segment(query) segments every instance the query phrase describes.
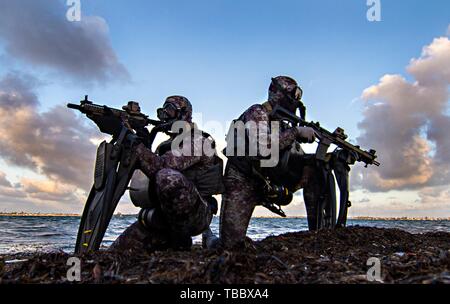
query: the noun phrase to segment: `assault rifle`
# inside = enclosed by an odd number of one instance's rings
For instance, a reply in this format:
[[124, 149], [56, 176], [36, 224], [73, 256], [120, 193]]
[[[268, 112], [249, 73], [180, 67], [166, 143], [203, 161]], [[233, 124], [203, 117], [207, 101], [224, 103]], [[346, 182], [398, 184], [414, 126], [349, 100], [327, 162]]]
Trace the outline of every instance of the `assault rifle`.
[[375, 159], [377, 158], [376, 151], [372, 149], [368, 151], [362, 150], [360, 146], [356, 146], [346, 141], [348, 137], [342, 128], [338, 127], [333, 133], [321, 127], [319, 122], [310, 122], [306, 121], [280, 106], [276, 105], [273, 110], [273, 115], [283, 118], [296, 125], [313, 128], [319, 140], [318, 148], [315, 155], [317, 160], [326, 161], [328, 150], [331, 144], [334, 144], [340, 148], [348, 151], [355, 155], [357, 161], [365, 163], [365, 166], [371, 165], [380, 166], [380, 163]]
[[[320, 126], [319, 122], [309, 122], [297, 116], [279, 105], [276, 105], [272, 111], [271, 116], [278, 119], [286, 121], [295, 126], [309, 127], [314, 130], [319, 141], [317, 149], [314, 156], [317, 166], [321, 170], [322, 184], [325, 190], [319, 201], [319, 206], [316, 206], [317, 214], [313, 223], [309, 223], [310, 229], [315, 230], [322, 228], [328, 228], [341, 227], [346, 225], [348, 207], [352, 206], [349, 200], [349, 179], [350, 165], [353, 165], [356, 161], [364, 163], [366, 167], [369, 165], [381, 166], [377, 159], [376, 150], [365, 151], [359, 146], [354, 145], [346, 141], [347, 137], [342, 128], [337, 128], [333, 133]], [[340, 205], [339, 214], [336, 220], [336, 202], [335, 177], [340, 191]], [[339, 147], [332, 153], [327, 153], [331, 143]]]
[[66, 106], [71, 109], [78, 110], [96, 123], [100, 129], [101, 132], [115, 136], [118, 136], [123, 125], [124, 126], [131, 130], [141, 130], [149, 125], [160, 126], [164, 124], [162, 121], [149, 119], [149, 117], [141, 112], [140, 109], [139, 103], [132, 101], [128, 102], [128, 104], [122, 107], [122, 110], [117, 109], [102, 105], [95, 104], [88, 100], [88, 96], [86, 95], [84, 100], [80, 101], [80, 104], [72, 104], [70, 103]]

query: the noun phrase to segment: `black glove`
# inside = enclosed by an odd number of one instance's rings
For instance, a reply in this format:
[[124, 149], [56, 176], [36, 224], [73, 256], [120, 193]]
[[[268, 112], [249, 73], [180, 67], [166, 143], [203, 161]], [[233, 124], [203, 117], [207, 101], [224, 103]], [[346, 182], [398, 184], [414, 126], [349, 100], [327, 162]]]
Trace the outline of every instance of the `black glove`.
[[127, 140], [130, 144], [132, 148], [133, 148], [142, 143], [142, 138], [137, 135], [133, 133], [129, 133], [126, 138]]

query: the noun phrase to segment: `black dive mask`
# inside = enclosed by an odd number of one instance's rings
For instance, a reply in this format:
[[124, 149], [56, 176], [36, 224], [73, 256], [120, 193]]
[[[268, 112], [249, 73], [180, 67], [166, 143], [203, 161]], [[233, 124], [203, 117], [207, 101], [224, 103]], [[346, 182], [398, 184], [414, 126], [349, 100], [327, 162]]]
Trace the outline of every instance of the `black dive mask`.
[[162, 108], [158, 108], [157, 111], [157, 116], [161, 121], [168, 122], [178, 120], [181, 112], [181, 111], [182, 110], [175, 105], [171, 103], [165, 103]]
[[291, 100], [294, 102], [301, 102], [302, 94], [303, 96], [303, 91], [298, 85], [294, 85], [286, 87], [286, 88], [281, 85], [277, 80], [276, 78], [272, 78], [272, 83], [278, 91], [282, 91], [286, 98]]
[[295, 114], [296, 110], [299, 109], [301, 118], [305, 120], [306, 112], [306, 108], [301, 100], [303, 95], [303, 90], [297, 85], [292, 85], [291, 87], [285, 88], [274, 78], [272, 78], [272, 83], [278, 91], [281, 91], [284, 96], [283, 100], [280, 101], [280, 105], [291, 112]]

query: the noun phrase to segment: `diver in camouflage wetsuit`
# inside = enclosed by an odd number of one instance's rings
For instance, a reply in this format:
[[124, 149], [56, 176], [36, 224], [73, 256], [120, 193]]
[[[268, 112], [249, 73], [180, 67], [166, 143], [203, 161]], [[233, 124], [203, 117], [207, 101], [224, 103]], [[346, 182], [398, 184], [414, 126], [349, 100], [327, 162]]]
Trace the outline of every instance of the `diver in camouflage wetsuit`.
[[[158, 250], [170, 248], [179, 249], [189, 249], [192, 244], [191, 236], [199, 235], [209, 227], [213, 214], [217, 212], [217, 203], [211, 195], [223, 192], [222, 177], [222, 162], [215, 153], [214, 142], [209, 135], [198, 130], [192, 120], [192, 107], [187, 98], [180, 96], [171, 96], [166, 99], [163, 108], [158, 109], [158, 118], [165, 121], [173, 121], [195, 132], [178, 133], [178, 131], [170, 135], [170, 139], [160, 144], [155, 153], [141, 142], [136, 148], [140, 170], [148, 177], [152, 186], [150, 197], [156, 207], [152, 208], [143, 208], [139, 214], [139, 219], [127, 229], [110, 247], [114, 250]], [[177, 137], [183, 139], [179, 150], [172, 150], [172, 144]], [[214, 151], [213, 155], [203, 152], [205, 146], [210, 147]]]
[[[236, 162], [236, 157], [227, 155], [228, 161], [224, 178], [225, 192], [222, 197], [222, 203], [220, 219], [220, 244], [226, 248], [234, 247], [242, 244], [245, 238], [248, 225], [254, 209], [257, 205], [261, 205], [265, 200], [263, 188], [263, 183], [259, 177], [247, 170], [243, 169], [242, 162]], [[310, 229], [314, 229], [315, 224], [315, 207], [320, 190], [315, 167], [313, 162], [308, 163], [307, 157], [300, 148], [300, 142], [312, 143], [315, 139], [315, 132], [309, 127], [286, 127], [280, 129], [279, 138], [279, 151], [292, 154], [288, 167], [292, 167], [291, 162], [296, 162], [295, 167], [301, 169], [294, 173], [294, 180], [289, 181], [289, 189], [292, 193], [304, 187], [304, 197], [307, 210]], [[280, 76], [273, 79], [269, 89], [269, 98], [267, 103], [254, 105], [245, 111], [238, 120], [244, 123], [251, 122], [269, 122], [277, 119], [271, 116], [272, 108], [278, 105], [294, 114], [300, 106], [302, 92], [294, 79], [284, 76]], [[270, 169], [275, 176], [279, 166]], [[270, 134], [270, 127], [268, 127], [264, 134]], [[254, 135], [255, 130], [248, 130]], [[263, 140], [258, 136], [257, 141]], [[290, 175], [282, 173], [283, 176]]]

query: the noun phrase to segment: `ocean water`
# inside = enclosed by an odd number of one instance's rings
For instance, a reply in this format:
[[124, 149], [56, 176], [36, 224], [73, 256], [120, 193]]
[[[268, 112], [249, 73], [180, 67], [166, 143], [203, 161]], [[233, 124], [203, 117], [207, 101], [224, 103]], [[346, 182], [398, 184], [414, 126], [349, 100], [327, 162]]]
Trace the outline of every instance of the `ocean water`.
[[[73, 252], [80, 218], [76, 217], [14, 217], [2, 216], [0, 219], [0, 254], [9, 254], [39, 252], [62, 251], [69, 253]], [[278, 235], [289, 232], [307, 230], [307, 221], [303, 218], [253, 218], [248, 229], [248, 236], [255, 240], [259, 240], [271, 235]], [[450, 232], [450, 221], [431, 221], [419, 220], [415, 221], [389, 220], [349, 220], [348, 226], [356, 225], [386, 228], [397, 228], [408, 231], [412, 233], [418, 233], [440, 231]], [[118, 236], [125, 229], [137, 219], [133, 216], [114, 216], [104, 238], [102, 246], [108, 247]], [[218, 233], [218, 218], [215, 217], [211, 225], [213, 232]], [[195, 243], [201, 242], [201, 238], [198, 236], [193, 239]]]

